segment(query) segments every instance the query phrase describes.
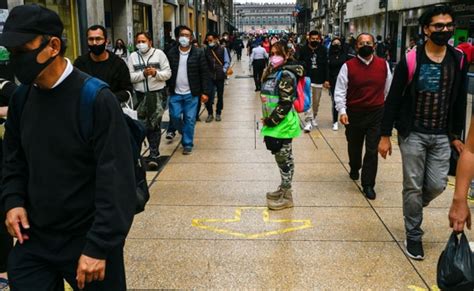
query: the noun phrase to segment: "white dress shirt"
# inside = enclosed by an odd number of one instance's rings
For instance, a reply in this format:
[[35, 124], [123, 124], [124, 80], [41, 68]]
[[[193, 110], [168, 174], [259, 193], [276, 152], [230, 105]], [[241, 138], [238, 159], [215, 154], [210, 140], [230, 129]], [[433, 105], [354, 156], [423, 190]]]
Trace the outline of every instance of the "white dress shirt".
[[[349, 84], [348, 75], [348, 68], [346, 63], [341, 68], [341, 69], [338, 75], [336, 84], [335, 89], [334, 98], [336, 106], [336, 110], [341, 114], [346, 114], [347, 105], [346, 107], [347, 96], [348, 82]], [[392, 74], [388, 63], [386, 62], [387, 69], [387, 73], [385, 85], [384, 94], [385, 98], [387, 97], [390, 87], [392, 80]], [[369, 61], [357, 55], [357, 59], [358, 57], [366, 66], [370, 65], [373, 60], [373, 55]]]

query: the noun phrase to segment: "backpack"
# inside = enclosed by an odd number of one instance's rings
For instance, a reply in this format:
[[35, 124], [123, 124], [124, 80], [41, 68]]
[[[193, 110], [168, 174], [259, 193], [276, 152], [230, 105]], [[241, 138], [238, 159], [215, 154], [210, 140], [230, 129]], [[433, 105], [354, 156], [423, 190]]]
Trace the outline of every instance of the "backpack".
[[[141, 154], [141, 146], [145, 138], [146, 132], [146, 128], [140, 121], [134, 120], [127, 115], [123, 114], [128, 128], [133, 155], [135, 163], [134, 167], [137, 203], [135, 211], [136, 215], [144, 210], [145, 206], [150, 197], [148, 186], [146, 180], [146, 171]], [[96, 78], [88, 76], [86, 79], [81, 90], [79, 116], [81, 136], [87, 140], [92, 136], [93, 128], [93, 119], [94, 103], [99, 92], [103, 89], [109, 87], [106, 83]], [[14, 96], [21, 98], [19, 104], [19, 112], [23, 112], [24, 107], [29, 93], [29, 86], [21, 84], [14, 93]]]
[[[312, 95], [311, 86], [311, 79], [306, 76], [296, 77], [296, 97], [293, 103], [294, 108], [297, 113], [301, 113], [305, 112], [309, 110], [311, 106], [311, 99]], [[277, 82], [281, 77], [282, 71], [280, 70], [276, 76]], [[290, 74], [294, 75], [293, 73]]]
[[[406, 60], [408, 71], [408, 85], [412, 81], [416, 70], [417, 62], [417, 49], [413, 49], [407, 53], [406, 54]], [[464, 58], [464, 54], [461, 49], [455, 48], [457, 51], [461, 52], [462, 55], [460, 63], [460, 70], [464, 69], [463, 68]]]

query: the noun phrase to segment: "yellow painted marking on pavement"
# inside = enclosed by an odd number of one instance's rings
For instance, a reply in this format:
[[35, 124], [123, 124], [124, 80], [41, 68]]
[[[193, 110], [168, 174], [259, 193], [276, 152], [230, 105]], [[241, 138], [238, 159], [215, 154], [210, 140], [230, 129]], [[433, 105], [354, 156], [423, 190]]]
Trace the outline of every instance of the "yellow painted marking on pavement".
[[429, 290], [425, 288], [416, 286], [415, 285], [412, 285], [408, 286], [409, 291], [410, 290], [417, 291], [441, 291], [437, 285], [433, 285]]
[[[214, 232], [248, 239], [254, 239], [274, 235], [282, 234], [295, 231], [305, 229], [313, 227], [312, 226], [311, 220], [279, 219], [270, 219], [269, 210], [265, 207], [240, 207], [235, 210], [234, 218], [230, 219], [192, 219], [192, 226], [195, 227]], [[236, 232], [229, 229], [222, 228], [206, 225], [204, 223], [236, 223], [241, 221], [242, 212], [246, 210], [256, 210], [262, 210], [262, 219], [266, 224], [273, 223], [302, 223], [302, 225], [297, 227], [292, 227], [270, 231], [263, 232], [259, 233], [246, 233]]]

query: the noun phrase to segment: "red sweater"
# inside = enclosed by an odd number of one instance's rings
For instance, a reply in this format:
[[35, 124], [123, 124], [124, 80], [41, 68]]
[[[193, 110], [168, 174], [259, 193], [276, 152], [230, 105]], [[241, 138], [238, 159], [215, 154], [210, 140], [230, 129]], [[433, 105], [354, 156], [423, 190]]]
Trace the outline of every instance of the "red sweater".
[[346, 63], [348, 70], [347, 107], [349, 111], [372, 111], [383, 107], [384, 103], [384, 93], [387, 74], [387, 66], [385, 60], [376, 56], [375, 55], [372, 61], [368, 66], [357, 57], [350, 60]]

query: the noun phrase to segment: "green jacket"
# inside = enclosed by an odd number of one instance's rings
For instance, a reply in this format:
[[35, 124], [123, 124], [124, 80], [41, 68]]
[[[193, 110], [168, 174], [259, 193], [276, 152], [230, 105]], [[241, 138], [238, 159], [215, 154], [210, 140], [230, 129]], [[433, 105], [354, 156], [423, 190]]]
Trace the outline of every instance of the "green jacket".
[[264, 76], [261, 93], [262, 106], [262, 110], [264, 121], [264, 125], [262, 129], [262, 135], [277, 138], [285, 139], [298, 137], [301, 133], [299, 118], [297, 113], [293, 107], [293, 103], [296, 97], [296, 90], [297, 78], [304, 76], [304, 70], [302, 66], [293, 64], [287, 64], [279, 68], [275, 69], [271, 68], [266, 77]]

